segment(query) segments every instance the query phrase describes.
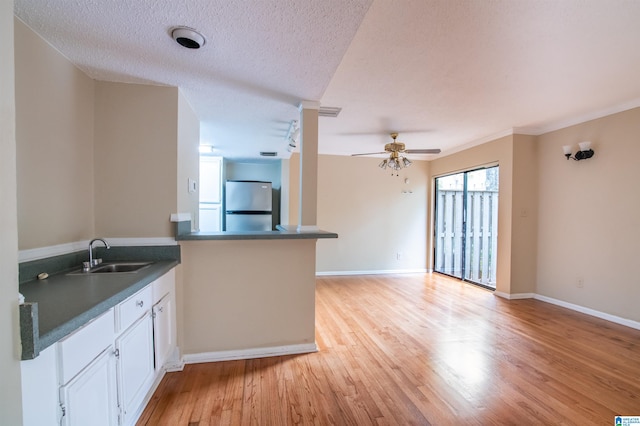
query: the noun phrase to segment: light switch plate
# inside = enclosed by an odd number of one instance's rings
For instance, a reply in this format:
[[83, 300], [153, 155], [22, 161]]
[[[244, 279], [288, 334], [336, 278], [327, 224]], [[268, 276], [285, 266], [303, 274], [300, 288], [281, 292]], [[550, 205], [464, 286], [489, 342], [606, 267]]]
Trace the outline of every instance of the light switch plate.
[[188, 180], [188, 191], [189, 193], [193, 193], [196, 192], [197, 188], [197, 182], [194, 180], [190, 178]]

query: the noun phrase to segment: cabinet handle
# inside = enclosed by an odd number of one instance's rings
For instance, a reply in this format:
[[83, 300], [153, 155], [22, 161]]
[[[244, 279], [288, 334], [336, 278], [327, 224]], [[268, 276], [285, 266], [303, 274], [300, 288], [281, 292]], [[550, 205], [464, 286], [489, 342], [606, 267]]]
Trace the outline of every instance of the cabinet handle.
[[119, 356], [119, 349], [115, 349], [114, 354], [114, 355], [117, 359]]
[[136, 301], [136, 306], [137, 306], [141, 308], [143, 307], [144, 303], [144, 301]]

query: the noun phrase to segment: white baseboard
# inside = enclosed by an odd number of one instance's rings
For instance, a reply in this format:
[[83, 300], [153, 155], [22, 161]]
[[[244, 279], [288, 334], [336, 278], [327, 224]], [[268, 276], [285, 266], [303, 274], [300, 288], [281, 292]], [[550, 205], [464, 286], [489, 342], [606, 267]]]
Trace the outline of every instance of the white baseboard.
[[171, 360], [164, 364], [145, 397], [128, 424], [132, 426], [136, 424], [148, 404], [159, 386], [166, 373], [169, 372], [182, 371], [184, 367], [184, 363], [176, 359], [178, 358], [179, 350], [176, 346], [171, 356]]
[[[18, 259], [19, 263], [47, 258], [55, 256], [68, 254], [88, 249], [89, 240], [80, 241], [32, 249], [20, 250], [18, 254]], [[177, 241], [173, 238], [169, 237], [160, 237], [158, 238], [106, 238], [110, 245], [117, 246], [156, 246], [177, 245]]]
[[510, 300], [535, 298], [535, 293], [516, 293], [512, 294], [496, 291], [494, 291], [494, 295], [503, 298]]
[[223, 361], [249, 359], [262, 358], [276, 356], [291, 355], [316, 352], [319, 350], [314, 342], [310, 344], [301, 344], [282, 346], [236, 350], [221, 351], [191, 354], [187, 354], [183, 355], [183, 362], [186, 364]]
[[640, 330], [640, 322], [620, 317], [596, 310], [571, 303], [534, 293], [522, 293], [512, 294], [496, 291], [495, 290], [494, 295], [503, 298], [510, 300], [525, 299], [530, 299], [530, 298], [559, 306], [605, 320], [628, 327]]
[[180, 361], [178, 362], [165, 364], [165, 372], [176, 372], [183, 371], [185, 365], [184, 361]]
[[62, 244], [38, 248], [23, 250], [18, 251], [18, 259], [19, 263], [35, 260], [61, 255], [72, 253], [83, 250], [87, 250], [89, 242], [89, 240], [81, 241]]
[[377, 270], [355, 271], [317, 271], [315, 276], [337, 276], [344, 275], [342, 276], [353, 275], [372, 275], [395, 274], [427, 273], [431, 271], [427, 269], [395, 269], [393, 270]]
[[166, 372], [174, 372], [183, 371], [185, 363], [180, 356], [180, 352], [179, 347], [176, 346], [173, 351], [171, 355], [165, 363], [163, 367]]
[[549, 303], [569, 309], [592, 316], [625, 326], [640, 330], [640, 322], [624, 318], [609, 314], [589, 308], [567, 302], [538, 294], [534, 294], [534, 299]]
[[139, 406], [136, 410], [133, 415], [126, 424], [127, 426], [131, 426], [135, 425], [141, 416], [144, 410], [150, 401], [165, 375], [167, 370], [163, 370], [155, 379], [153, 384], [147, 393], [145, 397]]

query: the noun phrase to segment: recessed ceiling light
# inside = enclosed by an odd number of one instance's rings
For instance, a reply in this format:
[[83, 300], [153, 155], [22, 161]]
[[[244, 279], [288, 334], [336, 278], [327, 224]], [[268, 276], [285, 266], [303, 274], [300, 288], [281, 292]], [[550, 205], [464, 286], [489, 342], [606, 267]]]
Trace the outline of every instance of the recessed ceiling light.
[[187, 27], [175, 27], [171, 33], [174, 40], [179, 44], [184, 47], [191, 49], [198, 49], [205, 44], [205, 39], [203, 35], [191, 28]]

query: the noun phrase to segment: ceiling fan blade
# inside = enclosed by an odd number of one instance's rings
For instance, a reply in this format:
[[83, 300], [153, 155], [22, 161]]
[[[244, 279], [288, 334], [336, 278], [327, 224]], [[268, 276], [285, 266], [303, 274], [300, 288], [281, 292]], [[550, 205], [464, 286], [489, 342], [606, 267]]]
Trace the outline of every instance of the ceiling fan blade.
[[382, 152], [364, 153], [353, 154], [350, 156], [360, 156], [369, 155], [384, 154], [388, 154], [388, 152], [384, 151]]
[[438, 154], [442, 151], [439, 149], [407, 149], [403, 152], [410, 154]]

